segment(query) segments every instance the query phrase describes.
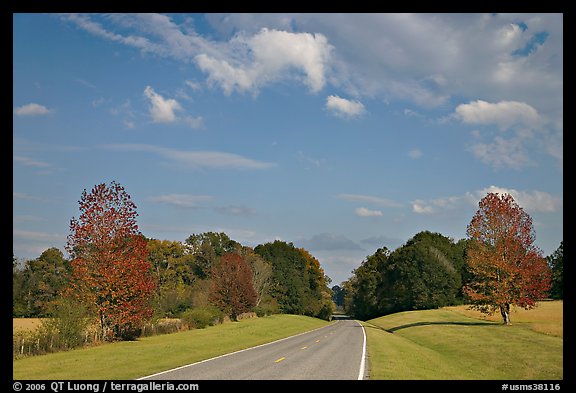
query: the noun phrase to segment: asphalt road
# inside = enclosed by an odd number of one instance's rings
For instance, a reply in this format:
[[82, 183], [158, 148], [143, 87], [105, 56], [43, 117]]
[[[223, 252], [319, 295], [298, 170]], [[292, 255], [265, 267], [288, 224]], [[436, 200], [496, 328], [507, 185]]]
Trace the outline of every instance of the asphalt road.
[[364, 329], [358, 321], [350, 320], [338, 320], [330, 325], [308, 332], [266, 344], [203, 361], [141, 378], [143, 380], [356, 380], [365, 378], [365, 336]]

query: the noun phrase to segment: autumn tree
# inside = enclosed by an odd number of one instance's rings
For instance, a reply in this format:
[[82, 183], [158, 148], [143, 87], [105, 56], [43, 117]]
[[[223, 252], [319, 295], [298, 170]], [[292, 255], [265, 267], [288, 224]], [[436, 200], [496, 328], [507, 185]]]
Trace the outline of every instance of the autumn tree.
[[145, 239], [138, 230], [136, 206], [131, 200], [129, 195], [119, 183], [114, 181], [108, 186], [103, 183], [95, 186], [89, 194], [85, 189], [79, 202], [80, 215], [78, 219], [72, 217], [66, 248], [72, 259], [70, 263], [72, 271], [69, 291], [69, 295], [90, 307], [98, 318], [103, 339], [110, 340], [118, 338], [133, 339], [143, 321], [151, 316], [153, 312], [150, 302], [156, 286], [152, 273]]
[[212, 283], [209, 298], [212, 303], [229, 315], [232, 320], [237, 320], [238, 315], [244, 312], [251, 310], [256, 304], [258, 297], [253, 285], [252, 278], [252, 271], [249, 265], [240, 254], [230, 253], [226, 253], [219, 258], [218, 262], [213, 265], [211, 271], [211, 277]]
[[472, 308], [489, 315], [500, 310], [504, 324], [510, 324], [510, 306], [514, 305], [526, 309], [534, 308], [536, 301], [545, 297], [551, 286], [551, 277], [550, 270], [542, 253], [534, 244], [535, 236], [531, 218], [514, 200], [510, 194], [489, 193], [479, 201], [479, 208], [468, 225], [467, 234], [470, 240], [468, 244], [466, 261], [470, 280], [464, 286], [463, 291], [470, 298]]

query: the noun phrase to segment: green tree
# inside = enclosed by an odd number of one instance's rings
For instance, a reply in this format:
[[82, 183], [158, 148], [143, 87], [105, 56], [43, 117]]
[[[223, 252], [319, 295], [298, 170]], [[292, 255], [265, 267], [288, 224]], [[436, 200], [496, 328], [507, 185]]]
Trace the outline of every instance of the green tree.
[[222, 232], [218, 233], [214, 232], [207, 232], [199, 234], [192, 234], [184, 241], [190, 254], [194, 255], [194, 274], [201, 279], [208, 278], [210, 274], [212, 265], [225, 253], [240, 253], [241, 248], [241, 244], [229, 238], [229, 236]]
[[380, 315], [379, 303], [386, 300], [378, 297], [382, 295], [377, 292], [377, 288], [381, 287], [382, 277], [380, 270], [387, 262], [391, 252], [385, 247], [377, 249], [375, 253], [369, 256], [363, 261], [359, 267], [353, 270], [353, 276], [344, 283], [344, 289], [346, 293], [345, 302], [345, 309], [347, 313], [359, 319], [366, 320]]
[[61, 293], [67, 284], [68, 280], [68, 276], [69, 262], [64, 258], [63, 253], [58, 249], [53, 247], [46, 250], [37, 258], [26, 262], [23, 270], [20, 270], [13, 262], [13, 311], [22, 316], [33, 317], [44, 317], [49, 316], [52, 312], [54, 302], [59, 299]]
[[327, 309], [331, 294], [325, 277], [318, 261], [310, 255], [307, 251], [297, 248], [291, 243], [277, 240], [271, 243], [262, 244], [255, 247], [254, 251], [272, 265], [272, 284], [270, 290], [270, 294], [277, 302], [280, 312], [287, 313], [316, 316], [327, 314]]
[[155, 294], [155, 303], [156, 313], [160, 316], [172, 317], [179, 314], [192, 306], [192, 288], [197, 278], [194, 274], [194, 256], [188, 252], [186, 247], [182, 242], [176, 241], [149, 239], [147, 244], [147, 248], [149, 253], [149, 259], [152, 265], [152, 269], [156, 277], [157, 287]]
[[552, 274], [552, 287], [550, 290], [550, 296], [554, 299], [563, 299], [563, 241], [561, 241], [559, 246], [555, 252], [547, 258]]
[[265, 299], [269, 293], [272, 282], [272, 267], [269, 262], [264, 260], [260, 255], [256, 254], [252, 248], [243, 246], [241, 254], [243, 257], [249, 264], [252, 270], [253, 275], [252, 278], [254, 288], [257, 294], [256, 306], [260, 305], [263, 299]]
[[382, 278], [378, 293], [380, 300], [380, 310], [385, 313], [409, 310], [437, 308], [455, 303], [462, 284], [461, 277], [462, 256], [460, 250], [451, 239], [440, 234], [427, 231], [423, 231], [410, 238], [406, 243], [391, 254], [388, 263], [379, 268]]

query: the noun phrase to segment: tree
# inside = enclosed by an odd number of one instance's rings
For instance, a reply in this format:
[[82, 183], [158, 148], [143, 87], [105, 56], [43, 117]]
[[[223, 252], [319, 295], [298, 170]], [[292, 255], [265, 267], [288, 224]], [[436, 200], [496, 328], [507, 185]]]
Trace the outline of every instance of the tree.
[[79, 202], [81, 213], [79, 219], [72, 217], [66, 248], [72, 259], [71, 264], [72, 272], [69, 290], [69, 295], [89, 306], [97, 314], [103, 339], [108, 340], [119, 338], [126, 339], [134, 339], [142, 322], [154, 313], [150, 303], [156, 286], [146, 248], [147, 240], [140, 234], [136, 221], [137, 214], [136, 207], [129, 195], [119, 183], [114, 181], [108, 186], [103, 183], [95, 186], [89, 194], [85, 189]]
[[194, 261], [194, 256], [188, 253], [185, 246], [182, 242], [176, 241], [149, 239], [147, 245], [149, 256], [157, 283], [157, 289], [155, 295], [155, 305], [156, 311], [159, 316], [164, 316], [171, 317], [179, 314], [192, 306], [192, 287], [197, 278], [193, 273]]
[[200, 234], [191, 234], [185, 241], [189, 253], [195, 256], [194, 265], [194, 274], [201, 279], [208, 278], [211, 270], [211, 266], [217, 261], [217, 259], [226, 253], [240, 253], [241, 245], [237, 242], [229, 238], [229, 236], [222, 232], [218, 233], [212, 232], [207, 232]]
[[332, 311], [331, 292], [327, 285], [327, 279], [318, 261], [305, 250], [296, 248], [292, 243], [277, 240], [271, 243], [261, 244], [254, 248], [254, 252], [270, 263], [272, 267], [272, 283], [269, 294], [277, 301], [280, 312], [287, 313], [305, 315], [328, 319]]
[[18, 267], [13, 263], [14, 278], [13, 283], [13, 311], [18, 315], [30, 317], [45, 317], [50, 315], [55, 301], [59, 299], [60, 295], [68, 280], [68, 262], [64, 257], [62, 251], [54, 247], [45, 250], [37, 259], [27, 261], [22, 272], [14, 269]]
[[345, 303], [345, 311], [356, 318], [364, 320], [379, 316], [380, 312], [378, 305], [383, 299], [377, 297], [377, 288], [381, 285], [382, 277], [379, 271], [383, 265], [387, 263], [390, 253], [386, 246], [377, 250], [374, 254], [368, 257], [362, 262], [360, 266], [352, 271], [353, 276], [343, 284], [346, 292]]
[[461, 250], [451, 239], [440, 234], [423, 230], [407, 241], [404, 245], [393, 252], [385, 263], [378, 267], [382, 276], [381, 283], [377, 290], [380, 301], [379, 308], [382, 313], [398, 312], [398, 311], [436, 308], [454, 304], [462, 285], [461, 278], [462, 254]]
[[252, 248], [243, 246], [241, 255], [249, 264], [252, 271], [252, 279], [254, 288], [257, 294], [257, 300], [255, 306], [259, 306], [263, 299], [268, 294], [270, 286], [272, 285], [272, 268], [269, 262], [265, 261], [260, 255], [256, 254]]
[[212, 268], [211, 275], [212, 285], [209, 298], [212, 303], [230, 316], [232, 320], [237, 320], [238, 315], [249, 310], [256, 305], [257, 295], [252, 282], [252, 271], [249, 265], [241, 255], [226, 252]]
[[534, 245], [535, 235], [531, 218], [514, 200], [510, 194], [489, 193], [479, 201], [479, 208], [468, 225], [467, 232], [469, 239], [466, 262], [470, 277], [463, 290], [472, 303], [471, 307], [489, 315], [499, 310], [504, 324], [510, 324], [510, 306], [514, 305], [527, 309], [533, 308], [538, 300], [544, 298], [551, 286], [551, 272], [541, 251]]
[[552, 272], [552, 287], [550, 291], [550, 296], [555, 299], [563, 299], [563, 240], [556, 251], [551, 255], [547, 259]]

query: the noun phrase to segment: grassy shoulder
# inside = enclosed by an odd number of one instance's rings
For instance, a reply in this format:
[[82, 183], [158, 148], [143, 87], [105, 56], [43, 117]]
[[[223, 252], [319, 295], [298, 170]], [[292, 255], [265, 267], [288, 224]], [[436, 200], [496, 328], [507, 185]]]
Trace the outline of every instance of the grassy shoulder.
[[297, 315], [279, 314], [265, 317], [248, 319], [237, 322], [231, 322], [206, 328], [164, 335], [141, 338], [136, 341], [104, 344], [99, 346], [13, 360], [13, 380], [98, 380], [103, 379], [116, 380], [137, 378], [202, 360], [269, 342], [323, 326], [330, 323], [319, 319]]
[[[532, 314], [517, 314], [516, 324], [513, 313], [512, 326], [502, 325], [500, 321], [480, 317], [469, 312], [466, 307], [456, 308], [451, 307], [435, 310], [413, 311], [392, 314], [364, 322], [367, 338], [370, 379], [428, 380], [501, 379], [535, 380], [542, 379], [556, 380], [563, 378], [563, 340], [560, 333], [563, 329], [553, 325], [562, 325], [561, 308], [553, 302], [525, 313]], [[544, 325], [549, 325], [545, 335], [541, 331]], [[549, 317], [556, 322], [545, 322]]]

